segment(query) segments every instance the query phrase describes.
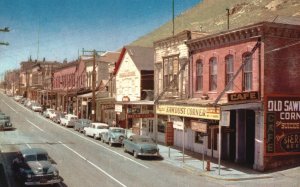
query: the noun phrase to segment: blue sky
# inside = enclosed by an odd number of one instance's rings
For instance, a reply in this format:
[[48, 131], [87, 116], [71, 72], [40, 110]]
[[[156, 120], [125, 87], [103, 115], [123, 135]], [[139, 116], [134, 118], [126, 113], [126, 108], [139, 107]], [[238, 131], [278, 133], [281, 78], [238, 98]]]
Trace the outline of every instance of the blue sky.
[[[114, 51], [159, 27], [166, 22], [172, 20], [172, 0], [0, 0], [0, 28], [8, 27], [12, 30], [8, 33], [0, 32], [0, 41], [10, 42], [10, 46], [0, 46], [0, 75], [7, 70], [18, 68], [21, 61], [26, 61], [31, 55], [33, 59], [41, 59], [61, 61], [66, 58], [69, 61], [76, 59], [78, 55], [78, 50], [87, 49], [105, 50]], [[201, 0], [175, 0], [175, 16], [186, 10], [198, 4]]]

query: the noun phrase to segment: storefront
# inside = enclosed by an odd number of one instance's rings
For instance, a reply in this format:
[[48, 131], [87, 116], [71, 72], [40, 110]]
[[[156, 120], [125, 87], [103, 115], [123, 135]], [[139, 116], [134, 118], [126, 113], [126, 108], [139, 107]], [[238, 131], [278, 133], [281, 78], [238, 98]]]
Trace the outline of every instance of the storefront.
[[161, 104], [156, 105], [157, 123], [158, 131], [157, 138], [158, 142], [166, 143], [164, 144], [168, 145], [172, 145], [180, 147], [183, 147], [188, 150], [201, 153], [205, 153], [206, 155], [214, 157], [218, 157], [218, 130], [220, 118], [220, 112], [219, 108], [212, 107], [203, 105], [204, 106], [190, 105], [181, 105]]

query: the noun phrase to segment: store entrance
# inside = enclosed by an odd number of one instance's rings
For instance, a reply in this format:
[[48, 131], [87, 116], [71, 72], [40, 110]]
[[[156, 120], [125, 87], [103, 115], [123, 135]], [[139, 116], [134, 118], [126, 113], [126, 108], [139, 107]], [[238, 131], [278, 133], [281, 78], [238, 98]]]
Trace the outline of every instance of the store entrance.
[[255, 143], [255, 112], [252, 110], [246, 110], [245, 113], [246, 113], [245, 118], [246, 116], [246, 162], [245, 162], [248, 166], [252, 167], [254, 163], [254, 159]]

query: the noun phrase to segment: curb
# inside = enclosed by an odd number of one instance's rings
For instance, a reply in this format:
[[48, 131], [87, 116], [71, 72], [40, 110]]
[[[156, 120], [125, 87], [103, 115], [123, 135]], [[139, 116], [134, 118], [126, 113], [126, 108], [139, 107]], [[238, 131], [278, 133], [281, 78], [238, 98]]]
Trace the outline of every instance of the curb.
[[242, 181], [247, 180], [262, 179], [273, 178], [273, 176], [271, 175], [265, 175], [249, 176], [233, 177], [229, 177], [216, 175], [212, 175], [206, 172], [202, 172], [200, 175], [208, 177], [219, 180], [230, 181]]

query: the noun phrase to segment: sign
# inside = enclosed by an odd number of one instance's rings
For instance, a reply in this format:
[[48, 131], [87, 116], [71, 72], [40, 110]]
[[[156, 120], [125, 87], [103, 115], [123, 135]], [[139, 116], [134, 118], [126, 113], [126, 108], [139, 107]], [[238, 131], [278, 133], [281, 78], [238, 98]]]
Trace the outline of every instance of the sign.
[[289, 154], [300, 154], [300, 96], [267, 96], [265, 104], [266, 115], [265, 137], [266, 135], [265, 150], [266, 154], [278, 155]]
[[154, 114], [153, 113], [150, 113], [146, 114], [127, 114], [127, 118], [154, 118]]
[[102, 107], [103, 110], [110, 110], [115, 108], [116, 107], [112, 104], [103, 104]]
[[167, 122], [166, 126], [165, 135], [165, 144], [168, 146], [172, 146], [174, 143], [174, 134], [173, 123], [171, 122]]
[[176, 116], [172, 116], [170, 117], [172, 122], [173, 122], [173, 128], [176, 129], [183, 130], [184, 128], [184, 124], [180, 117]]
[[172, 115], [184, 117], [198, 118], [205, 119], [220, 120], [220, 112], [219, 108], [211, 107], [204, 107], [186, 106], [166, 105], [157, 105], [156, 112], [161, 115]]
[[229, 127], [230, 125], [230, 111], [222, 111], [221, 114], [221, 118], [220, 125], [222, 126]]
[[229, 93], [227, 94], [228, 98], [228, 102], [235, 102], [246, 101], [250, 101], [259, 100], [259, 93], [257, 92], [242, 92], [240, 93]]
[[203, 133], [207, 133], [207, 123], [205, 122], [191, 121], [191, 129], [195, 131]]
[[87, 105], [87, 101], [82, 101], [82, 105], [85, 105], [83, 106]]
[[121, 114], [122, 110], [122, 105], [120, 105], [116, 104], [115, 107], [115, 112], [120, 112]]

